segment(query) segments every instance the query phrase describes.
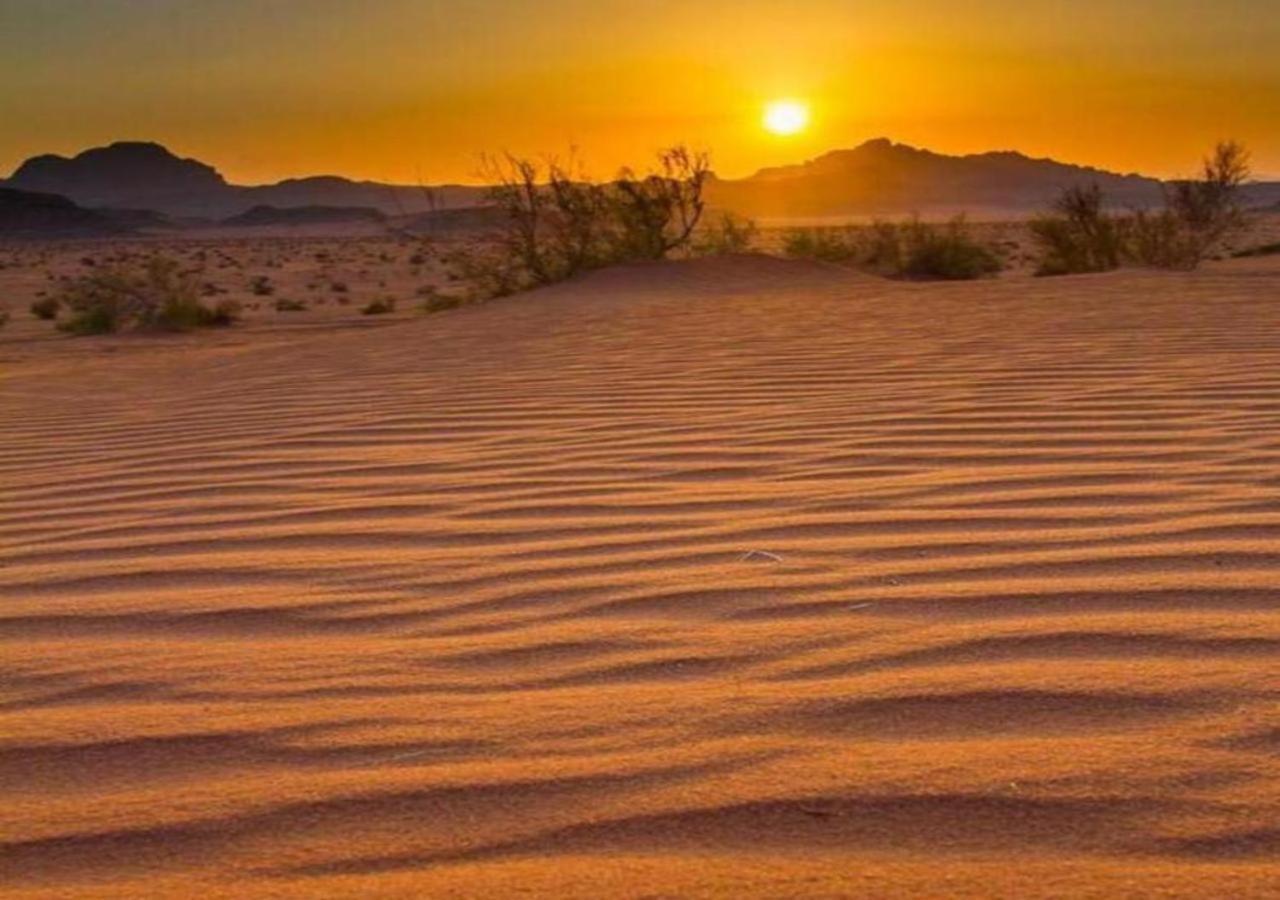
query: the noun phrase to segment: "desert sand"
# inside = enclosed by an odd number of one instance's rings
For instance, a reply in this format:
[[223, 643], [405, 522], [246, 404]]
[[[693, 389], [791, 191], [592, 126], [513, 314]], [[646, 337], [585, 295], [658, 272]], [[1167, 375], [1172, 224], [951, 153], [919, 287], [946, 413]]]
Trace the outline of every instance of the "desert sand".
[[822, 265], [754, 257], [615, 269], [537, 293], [423, 318], [379, 317], [284, 329], [259, 318], [230, 331], [171, 337], [51, 338], [46, 322], [16, 321], [0, 336], [0, 786], [0, 893], [14, 897], [1069, 897], [1277, 896], [1280, 866], [1280, 259], [1217, 262], [1193, 274], [1135, 272], [946, 285], [893, 283]]

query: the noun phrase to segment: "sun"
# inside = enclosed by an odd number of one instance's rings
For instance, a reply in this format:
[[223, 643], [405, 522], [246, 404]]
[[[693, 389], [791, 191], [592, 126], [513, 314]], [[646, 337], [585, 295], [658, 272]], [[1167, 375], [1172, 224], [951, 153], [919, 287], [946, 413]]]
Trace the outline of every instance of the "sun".
[[789, 136], [797, 134], [805, 129], [809, 122], [809, 108], [804, 102], [788, 99], [770, 102], [766, 105], [763, 118], [763, 125], [767, 131], [780, 136]]

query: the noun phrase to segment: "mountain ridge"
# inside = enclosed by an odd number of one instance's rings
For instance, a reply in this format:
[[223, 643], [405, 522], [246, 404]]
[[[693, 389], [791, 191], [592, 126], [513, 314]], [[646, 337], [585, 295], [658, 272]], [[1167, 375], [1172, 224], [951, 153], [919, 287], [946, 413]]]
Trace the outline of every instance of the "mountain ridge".
[[[801, 163], [763, 168], [742, 179], [710, 179], [706, 193], [711, 206], [747, 216], [766, 218], [878, 215], [996, 210], [1016, 216], [1047, 207], [1064, 187], [1097, 182], [1115, 207], [1144, 207], [1160, 203], [1164, 181], [1135, 173], [1124, 173], [1029, 156], [1013, 149], [954, 156], [877, 137], [852, 148], [832, 150]], [[487, 187], [466, 185], [414, 186], [358, 181], [334, 175], [296, 177], [265, 185], [233, 185], [214, 167], [197, 159], [180, 157], [156, 142], [120, 141], [67, 157], [48, 153], [25, 160], [1, 186], [62, 196], [85, 208], [151, 209], [170, 217], [221, 221], [263, 206], [279, 209], [313, 207], [373, 209], [386, 216], [421, 215], [437, 210], [470, 208], [485, 204]], [[1280, 183], [1256, 183], [1246, 187], [1246, 204], [1263, 206], [1280, 201]]]

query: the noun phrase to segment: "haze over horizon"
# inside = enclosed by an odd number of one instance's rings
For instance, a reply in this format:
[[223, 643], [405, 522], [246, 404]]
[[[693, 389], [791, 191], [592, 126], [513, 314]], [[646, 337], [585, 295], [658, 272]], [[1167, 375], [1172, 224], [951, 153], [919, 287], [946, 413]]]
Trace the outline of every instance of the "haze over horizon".
[[[598, 175], [645, 160], [654, 147], [681, 140], [713, 149], [718, 174], [739, 178], [767, 166], [797, 162], [880, 135], [947, 154], [1004, 149], [1112, 170], [1167, 177], [1186, 174], [1214, 140], [1233, 136], [1250, 146], [1259, 175], [1280, 175], [1280, 77], [1280, 17], [1266, 15], [1268, 0], [1136, 0], [1120, 10], [1107, 3], [1030, 0], [1014, 11], [993, 0], [976, 0], [963, 20], [942, 0], [848, 4], [827, 0], [788, 4], [712, 0], [693, 6], [660, 0], [645, 5], [643, 18], [616, 4], [555, 0], [533, 6], [508, 0], [389, 0], [371, 5], [342, 0], [41, 0], [0, 0], [0, 51], [8, 62], [0, 90], [0, 118], [21, 126], [0, 132], [0, 173], [7, 174], [31, 155], [75, 152], [120, 140], [149, 140], [216, 166], [231, 182], [253, 184], [318, 173], [394, 182], [475, 182], [478, 153], [503, 149], [536, 155], [576, 145]], [[799, 98], [812, 113], [808, 127], [783, 136], [761, 128], [762, 109], [780, 98]]]

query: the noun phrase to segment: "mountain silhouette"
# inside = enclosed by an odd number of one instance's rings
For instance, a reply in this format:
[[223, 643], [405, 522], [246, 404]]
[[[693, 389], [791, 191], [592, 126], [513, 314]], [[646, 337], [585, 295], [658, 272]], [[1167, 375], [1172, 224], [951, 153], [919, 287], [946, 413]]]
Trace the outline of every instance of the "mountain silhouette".
[[128, 234], [133, 226], [111, 213], [83, 208], [63, 196], [46, 193], [23, 191], [10, 188], [0, 188], [0, 238], [59, 237], [95, 237]]
[[[1147, 207], [1161, 202], [1163, 182], [1137, 174], [1121, 174], [1003, 151], [953, 157], [879, 138], [854, 148], [832, 151], [801, 164], [763, 169], [746, 179], [711, 179], [706, 190], [709, 202], [716, 207], [752, 217], [821, 217], [971, 212], [1018, 215], [1046, 208], [1065, 187], [1097, 182], [1115, 207]], [[444, 185], [429, 189], [322, 175], [257, 186], [231, 185], [215, 168], [198, 160], [181, 158], [157, 143], [119, 142], [70, 157], [43, 155], [25, 161], [5, 184], [10, 188], [61, 195], [84, 207], [122, 207], [137, 210], [154, 210], [172, 217], [222, 221], [260, 207], [288, 208], [365, 208], [390, 216], [430, 214], [434, 211], [472, 208], [485, 204], [487, 192], [483, 186]], [[1280, 198], [1278, 182], [1247, 185], [1244, 198], [1250, 205], [1271, 204]]]
[[1017, 211], [1044, 208], [1068, 185], [1099, 183], [1113, 204], [1144, 207], [1161, 201], [1161, 181], [1138, 175], [1125, 175], [1002, 151], [954, 157], [878, 138], [852, 149], [832, 151], [802, 164], [763, 169], [746, 179], [713, 182], [709, 196], [717, 205], [748, 216], [824, 216], [858, 214], [900, 214], [912, 211], [982, 209]]
[[475, 205], [484, 199], [484, 188], [452, 185], [432, 188], [433, 198], [421, 187], [352, 180], [336, 176], [317, 176], [258, 186], [231, 185], [215, 168], [197, 160], [181, 158], [161, 145], [147, 142], [117, 142], [105, 147], [89, 149], [71, 158], [55, 155], [37, 156], [22, 163], [5, 184], [19, 190], [59, 194], [85, 207], [125, 207], [155, 210], [170, 216], [220, 219], [241, 214], [257, 206], [290, 207], [320, 206], [373, 208], [384, 214], [420, 213], [437, 206], [460, 207]]

